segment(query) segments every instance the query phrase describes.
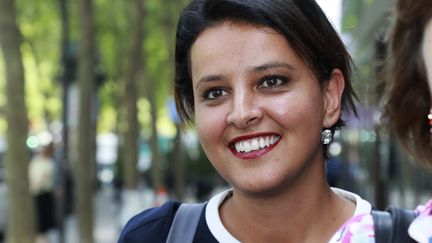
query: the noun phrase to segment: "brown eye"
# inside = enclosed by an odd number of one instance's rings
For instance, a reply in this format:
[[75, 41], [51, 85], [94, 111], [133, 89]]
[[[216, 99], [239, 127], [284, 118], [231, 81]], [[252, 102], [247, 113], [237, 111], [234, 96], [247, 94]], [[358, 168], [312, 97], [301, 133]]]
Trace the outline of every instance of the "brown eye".
[[204, 93], [203, 98], [206, 100], [214, 100], [220, 97], [224, 96], [228, 94], [224, 89], [218, 88], [213, 88], [208, 90]]
[[287, 81], [288, 80], [284, 77], [278, 76], [271, 76], [261, 79], [259, 86], [259, 88], [265, 88], [270, 89], [275, 88], [286, 83]]

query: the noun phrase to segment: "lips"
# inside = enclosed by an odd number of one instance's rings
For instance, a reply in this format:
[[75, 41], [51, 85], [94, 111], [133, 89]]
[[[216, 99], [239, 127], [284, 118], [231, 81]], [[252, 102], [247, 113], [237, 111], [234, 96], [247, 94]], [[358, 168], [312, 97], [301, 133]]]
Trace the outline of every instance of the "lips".
[[265, 154], [275, 147], [275, 146], [280, 140], [281, 136], [276, 134], [255, 134], [257, 135], [245, 136], [239, 137], [233, 140], [230, 144], [230, 148], [234, 155], [240, 158], [245, 159], [252, 159], [261, 156]]

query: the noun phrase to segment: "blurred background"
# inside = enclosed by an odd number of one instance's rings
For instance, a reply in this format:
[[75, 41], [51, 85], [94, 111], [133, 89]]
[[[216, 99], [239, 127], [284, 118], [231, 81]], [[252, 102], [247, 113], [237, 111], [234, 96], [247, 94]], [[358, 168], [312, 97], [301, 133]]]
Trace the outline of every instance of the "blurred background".
[[[39, 242], [116, 242], [120, 231], [130, 217], [146, 208], [159, 205], [167, 200], [198, 201], [206, 200], [212, 193], [228, 186], [213, 169], [200, 148], [194, 128], [180, 123], [172, 97], [173, 57], [176, 22], [180, 11], [189, 0], [132, 0], [128, 1], [94, 0], [71, 1], [67, 0], [0, 0], [0, 242], [31, 242], [36, 234]], [[331, 158], [327, 163], [328, 180], [330, 185], [356, 192], [381, 209], [390, 204], [412, 208], [432, 197], [432, 176], [415, 165], [412, 159], [380, 122], [380, 101], [383, 91], [382, 81], [379, 75], [381, 63], [386, 54], [385, 36], [391, 23], [394, 0], [320, 0], [319, 2], [347, 45], [357, 67], [354, 73], [354, 86], [359, 98], [358, 108], [359, 118], [346, 114], [347, 125], [336, 137], [330, 148]], [[38, 207], [34, 205], [35, 192], [30, 174], [48, 171], [46, 189], [53, 197], [52, 211], [55, 219], [42, 236], [35, 229]], [[31, 171], [33, 161], [47, 145], [53, 145], [54, 150], [49, 159], [53, 165]]]

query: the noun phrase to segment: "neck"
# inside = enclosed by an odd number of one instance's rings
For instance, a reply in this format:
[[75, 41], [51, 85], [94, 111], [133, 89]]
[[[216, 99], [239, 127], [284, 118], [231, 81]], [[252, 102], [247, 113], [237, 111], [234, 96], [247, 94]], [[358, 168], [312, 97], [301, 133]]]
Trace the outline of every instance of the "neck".
[[347, 218], [351, 217], [354, 211], [354, 205], [341, 198], [332, 192], [325, 180], [324, 170], [313, 170], [312, 174], [307, 172], [304, 178], [298, 178], [280, 190], [262, 195], [250, 195], [234, 189], [233, 196], [224, 203], [220, 209], [221, 218], [226, 228], [236, 237], [243, 242], [320, 242], [324, 239], [330, 238]]

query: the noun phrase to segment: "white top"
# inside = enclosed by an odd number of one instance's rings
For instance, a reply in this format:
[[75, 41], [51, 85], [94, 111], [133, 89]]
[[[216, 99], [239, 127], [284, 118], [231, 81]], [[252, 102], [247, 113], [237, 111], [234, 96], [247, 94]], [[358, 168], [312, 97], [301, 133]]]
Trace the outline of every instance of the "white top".
[[[217, 194], [210, 199], [207, 205], [205, 215], [207, 224], [210, 230], [213, 235], [219, 242], [228, 243], [240, 243], [225, 227], [222, 222], [219, 213], [219, 208], [222, 203], [229, 194], [231, 193], [232, 189], [227, 190]], [[370, 203], [363, 199], [358, 195], [341, 189], [335, 188], [331, 188], [336, 194], [349, 200], [356, 204], [356, 208], [353, 217], [363, 214], [369, 214], [372, 208]]]
[[37, 195], [41, 193], [53, 191], [52, 190], [54, 187], [55, 167], [53, 159], [39, 155], [36, 155], [30, 162], [28, 170], [30, 187], [30, 191], [33, 195]]

